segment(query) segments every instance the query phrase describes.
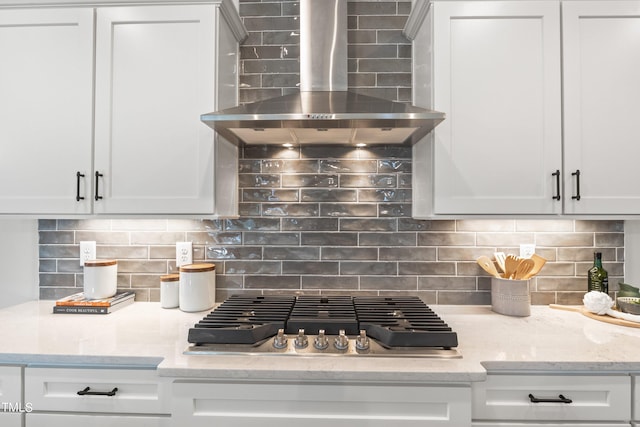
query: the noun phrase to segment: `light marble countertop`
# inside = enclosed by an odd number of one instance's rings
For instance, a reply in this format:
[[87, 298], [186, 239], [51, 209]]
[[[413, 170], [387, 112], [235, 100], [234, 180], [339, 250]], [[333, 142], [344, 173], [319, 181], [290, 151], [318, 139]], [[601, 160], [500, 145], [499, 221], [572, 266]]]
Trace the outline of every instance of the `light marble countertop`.
[[488, 306], [451, 306], [431, 305], [432, 309], [458, 333], [460, 359], [321, 357], [228, 356], [186, 355], [188, 329], [203, 317], [207, 312], [191, 313], [162, 309], [158, 303], [139, 302], [107, 315], [52, 314], [53, 301], [33, 301], [0, 310], [0, 363], [26, 365], [114, 366], [158, 368], [159, 375], [192, 378], [314, 380], [433, 382], [457, 382], [482, 381], [488, 371], [515, 371], [556, 372], [561, 371], [621, 373], [640, 372], [640, 329], [603, 323], [574, 312], [555, 310], [542, 306], [533, 306], [530, 317], [509, 317], [494, 313]]

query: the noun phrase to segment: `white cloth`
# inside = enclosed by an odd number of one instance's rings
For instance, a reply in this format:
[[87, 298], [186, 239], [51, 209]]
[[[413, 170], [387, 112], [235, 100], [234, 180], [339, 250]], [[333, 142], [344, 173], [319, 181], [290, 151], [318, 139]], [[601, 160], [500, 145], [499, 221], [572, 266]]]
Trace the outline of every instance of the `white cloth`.
[[583, 296], [583, 304], [588, 311], [601, 315], [609, 315], [609, 316], [626, 320], [640, 323], [640, 315], [635, 315], [628, 313], [624, 313], [613, 310], [614, 301], [605, 293], [597, 291], [590, 291]]

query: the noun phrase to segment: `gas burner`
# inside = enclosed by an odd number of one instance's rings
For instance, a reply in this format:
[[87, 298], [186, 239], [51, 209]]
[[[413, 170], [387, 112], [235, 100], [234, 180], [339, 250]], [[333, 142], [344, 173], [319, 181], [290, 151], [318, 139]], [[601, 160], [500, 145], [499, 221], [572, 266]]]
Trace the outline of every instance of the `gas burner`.
[[190, 345], [184, 354], [241, 354], [286, 355], [371, 356], [458, 358], [457, 334], [417, 297], [289, 296], [247, 296], [233, 295], [189, 330], [188, 339]]

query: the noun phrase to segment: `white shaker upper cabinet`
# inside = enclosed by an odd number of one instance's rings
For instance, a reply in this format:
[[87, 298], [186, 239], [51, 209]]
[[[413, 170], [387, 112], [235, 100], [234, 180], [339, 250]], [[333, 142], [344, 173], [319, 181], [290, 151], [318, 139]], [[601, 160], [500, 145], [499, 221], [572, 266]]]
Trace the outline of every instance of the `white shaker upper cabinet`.
[[466, 214], [560, 214], [563, 204], [555, 199], [560, 183], [553, 173], [561, 167], [560, 4], [556, 1], [457, 1], [453, 2], [434, 2], [414, 46], [414, 99], [416, 104], [446, 113], [446, 119], [426, 138], [414, 147], [414, 217], [427, 217], [433, 214], [453, 215]]
[[93, 10], [78, 8], [60, 8], [56, 9], [0, 10], [0, 214], [17, 214], [38, 212], [44, 214], [83, 214], [91, 212], [90, 190], [92, 158]]
[[[227, 192], [228, 206], [234, 206], [236, 198], [235, 180], [231, 179], [229, 188], [221, 188], [214, 178], [215, 164], [234, 169], [226, 171], [228, 176], [235, 177], [236, 147], [220, 147], [225, 141], [216, 141], [212, 130], [200, 122], [199, 115], [217, 109], [216, 83], [234, 88], [221, 105], [235, 105], [237, 44], [215, 5], [194, 5], [190, 6], [151, 6], [97, 8], [95, 154], [96, 199], [94, 205], [94, 213], [126, 213], [133, 214], [158, 213], [213, 214], [220, 209], [215, 205], [216, 191]], [[225, 74], [218, 80], [217, 71]], [[227, 156], [222, 163], [219, 155]], [[221, 65], [229, 68], [220, 71]]]
[[[640, 214], [640, 1], [568, 1], [563, 3], [564, 142], [565, 158], [565, 212], [571, 214]], [[580, 170], [580, 175], [571, 175]]]

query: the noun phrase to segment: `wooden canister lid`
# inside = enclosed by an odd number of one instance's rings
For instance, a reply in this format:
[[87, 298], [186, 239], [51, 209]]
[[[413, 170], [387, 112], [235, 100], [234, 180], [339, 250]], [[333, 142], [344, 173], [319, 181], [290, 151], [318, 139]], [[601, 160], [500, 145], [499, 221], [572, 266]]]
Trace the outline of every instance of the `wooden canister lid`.
[[215, 264], [205, 263], [200, 263], [196, 264], [191, 264], [180, 266], [179, 269], [180, 272], [185, 272], [189, 273], [200, 272], [212, 271], [215, 270]]
[[117, 260], [102, 259], [98, 259], [94, 260], [85, 260], [84, 262], [84, 266], [87, 267], [99, 267], [116, 265], [117, 264]]
[[180, 275], [178, 274], [166, 274], [168, 275], [163, 275], [159, 278], [162, 282], [166, 282], [179, 281]]

